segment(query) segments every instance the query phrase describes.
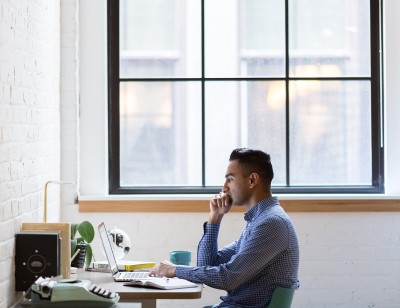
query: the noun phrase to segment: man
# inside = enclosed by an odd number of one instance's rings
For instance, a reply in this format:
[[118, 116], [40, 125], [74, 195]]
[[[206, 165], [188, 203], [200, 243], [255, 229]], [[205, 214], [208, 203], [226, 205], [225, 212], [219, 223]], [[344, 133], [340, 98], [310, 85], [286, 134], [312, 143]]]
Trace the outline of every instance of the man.
[[[227, 296], [221, 296], [222, 302], [214, 307], [266, 307], [270, 301], [274, 290], [278, 286], [288, 288], [298, 288], [299, 284], [297, 277], [299, 261], [299, 248], [296, 233], [291, 220], [280, 205], [277, 198], [272, 196], [271, 189], [271, 182], [273, 178], [273, 170], [269, 155], [261, 151], [242, 148], [233, 150], [231, 154], [222, 191], [210, 200], [210, 210], [208, 222], [204, 224], [204, 234], [198, 246], [197, 267], [183, 266], [176, 266], [168, 262], [162, 262], [151, 271], [151, 275], [182, 278], [194, 282], [203, 283], [211, 287], [227, 291]], [[217, 241], [220, 225], [224, 215], [228, 213], [232, 206], [243, 206], [246, 210], [244, 217], [247, 224], [238, 240], [219, 250]]]

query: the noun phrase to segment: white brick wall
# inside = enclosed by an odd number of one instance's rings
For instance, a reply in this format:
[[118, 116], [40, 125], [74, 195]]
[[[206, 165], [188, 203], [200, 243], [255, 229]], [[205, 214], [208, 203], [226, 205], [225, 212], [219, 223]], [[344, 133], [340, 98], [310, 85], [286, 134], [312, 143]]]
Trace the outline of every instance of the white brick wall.
[[[14, 300], [14, 234], [20, 230], [21, 221], [41, 221], [43, 208], [43, 189], [46, 180], [60, 177], [60, 86], [60, 2], [52, 0], [38, 0], [34, 1], [20, 0], [0, 0], [0, 269], [0, 307], [9, 307]], [[53, 192], [49, 204], [57, 209], [58, 197]]]

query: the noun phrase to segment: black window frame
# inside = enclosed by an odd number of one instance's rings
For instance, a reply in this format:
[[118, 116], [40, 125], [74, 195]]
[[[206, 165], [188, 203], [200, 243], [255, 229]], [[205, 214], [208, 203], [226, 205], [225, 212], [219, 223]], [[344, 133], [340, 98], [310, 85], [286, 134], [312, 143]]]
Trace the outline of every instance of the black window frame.
[[[286, 77], [279, 78], [206, 78], [204, 72], [204, 0], [201, 0], [202, 36], [202, 78], [141, 78], [120, 78], [119, 73], [119, 0], [107, 0], [107, 27], [108, 105], [108, 160], [109, 172], [108, 177], [110, 194], [206, 194], [218, 192], [221, 187], [205, 186], [205, 158], [204, 97], [204, 82], [212, 80], [231, 80], [235, 81], [258, 80], [284, 80], [286, 84], [286, 141], [287, 153], [286, 157], [287, 173], [286, 172], [288, 186], [273, 186], [274, 193], [285, 194], [384, 194], [384, 158], [383, 135], [383, 83], [382, 20], [382, 0], [370, 0], [370, 10], [371, 16], [370, 20], [371, 62], [371, 77], [309, 78], [303, 78], [289, 77], [288, 8], [289, 0], [285, 0], [285, 16], [286, 50], [285, 54], [286, 70]], [[289, 157], [290, 153], [289, 134], [289, 120], [288, 83], [293, 80], [367, 80], [371, 82], [371, 134], [372, 178], [371, 185], [315, 186], [290, 186], [290, 180]], [[121, 81], [200, 81], [202, 85], [202, 161], [202, 186], [169, 186], [129, 187], [120, 185], [120, 153], [119, 90]]]

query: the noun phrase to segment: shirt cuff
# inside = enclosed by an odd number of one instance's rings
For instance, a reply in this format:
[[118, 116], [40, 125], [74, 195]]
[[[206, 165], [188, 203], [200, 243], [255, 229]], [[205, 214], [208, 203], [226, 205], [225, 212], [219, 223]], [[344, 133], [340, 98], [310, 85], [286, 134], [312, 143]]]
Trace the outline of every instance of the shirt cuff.
[[218, 233], [221, 224], [220, 223], [210, 224], [207, 222], [206, 221], [203, 225], [203, 228], [204, 234], [211, 233]]
[[192, 271], [193, 267], [189, 266], [176, 266], [176, 268], [175, 273], [176, 277], [184, 279], [190, 280], [191, 269]]

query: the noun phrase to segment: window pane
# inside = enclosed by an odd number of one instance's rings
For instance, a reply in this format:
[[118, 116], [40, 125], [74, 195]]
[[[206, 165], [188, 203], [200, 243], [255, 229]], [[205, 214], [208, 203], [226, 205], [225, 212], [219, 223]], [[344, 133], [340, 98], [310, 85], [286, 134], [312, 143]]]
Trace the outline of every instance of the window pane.
[[205, 86], [205, 127], [206, 131], [205, 142], [206, 155], [205, 159], [206, 171], [206, 185], [219, 186], [223, 184], [230, 152], [237, 147], [248, 147], [261, 149], [270, 154], [276, 174], [273, 184], [286, 184], [286, 175], [285, 123], [285, 83], [278, 81], [261, 81], [243, 82], [219, 81], [217, 82], [207, 82]]
[[315, 77], [370, 76], [370, 23], [369, 0], [290, 0], [290, 26], [289, 37], [290, 75], [298, 77]]
[[[245, 0], [236, 1], [230, 0], [205, 0], [205, 73], [206, 77], [284, 76], [284, 65], [285, 39], [284, 7], [285, 1]], [[257, 68], [250, 71], [248, 67], [248, 63]]]
[[[120, 0], [120, 77], [125, 78], [170, 77], [199, 77], [201, 73], [201, 29], [200, 14], [196, 14], [200, 9], [200, 1], [190, 0]], [[168, 69], [159, 69], [167, 65]]]
[[291, 103], [290, 108], [291, 129], [290, 140], [290, 172], [292, 185], [371, 185], [372, 167], [371, 154], [371, 132], [370, 83], [362, 81], [293, 81], [290, 90]]
[[189, 82], [122, 82], [120, 88], [120, 164], [121, 186], [146, 186], [201, 185], [201, 117], [197, 116], [201, 113], [201, 92], [199, 83]]
[[112, 59], [119, 59], [119, 70], [109, 69], [111, 101], [119, 95], [120, 100], [109, 102], [114, 106], [120, 106], [119, 122], [111, 117], [111, 136], [118, 136], [110, 146], [111, 169], [115, 158], [120, 158], [119, 173], [110, 169], [110, 191], [139, 192], [152, 191], [156, 192], [197, 191], [205, 193], [223, 184], [230, 152], [237, 147], [258, 148], [270, 154], [275, 172], [273, 184], [278, 192], [307, 192], [316, 189], [320, 192], [381, 191], [383, 187], [381, 161], [377, 159], [379, 152], [380, 134], [372, 130], [381, 126], [378, 113], [370, 110], [379, 110], [379, 64], [375, 60], [372, 68], [370, 60], [379, 58], [379, 1], [360, 0], [109, 0], [109, 20], [111, 24], [108, 45]]

